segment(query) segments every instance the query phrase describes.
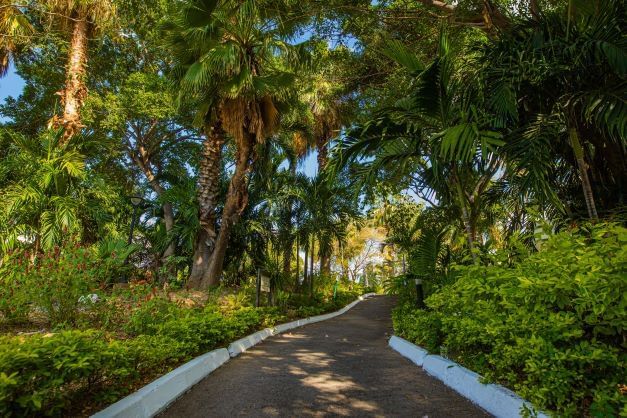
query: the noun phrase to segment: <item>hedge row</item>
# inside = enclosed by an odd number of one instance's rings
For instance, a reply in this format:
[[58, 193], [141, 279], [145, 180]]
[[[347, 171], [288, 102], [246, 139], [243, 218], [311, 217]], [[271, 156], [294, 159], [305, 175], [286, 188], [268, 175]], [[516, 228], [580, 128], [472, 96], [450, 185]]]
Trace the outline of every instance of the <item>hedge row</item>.
[[511, 268], [497, 265], [464, 267], [459, 270], [460, 277], [454, 284], [444, 287], [426, 300], [428, 310], [419, 310], [409, 305], [399, 306], [393, 314], [396, 333], [434, 352], [441, 352], [483, 375], [490, 381], [497, 381], [512, 389], [541, 409], [563, 416], [595, 416], [602, 417], [627, 416], [627, 278], [627, 229], [614, 223], [557, 234], [537, 253]]
[[[161, 374], [195, 356], [226, 344], [257, 329], [269, 326], [287, 317], [277, 308], [239, 308], [225, 315], [209, 308], [202, 310], [180, 310], [161, 300], [154, 300], [135, 311], [126, 329], [133, 338], [117, 339], [115, 334], [89, 330], [75, 330], [43, 335], [0, 337], [0, 416], [65, 415], [80, 415], [111, 403]], [[296, 315], [309, 316], [336, 309], [351, 296], [343, 295], [334, 302], [298, 309]]]

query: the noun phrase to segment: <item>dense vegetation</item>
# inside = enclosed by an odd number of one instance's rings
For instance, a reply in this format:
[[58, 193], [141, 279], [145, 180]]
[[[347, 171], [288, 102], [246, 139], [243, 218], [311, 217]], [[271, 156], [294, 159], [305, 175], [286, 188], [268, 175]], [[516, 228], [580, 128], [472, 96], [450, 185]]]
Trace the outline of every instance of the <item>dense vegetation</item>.
[[[396, 332], [514, 389], [540, 409], [562, 416], [613, 416], [625, 413], [626, 307], [625, 154], [627, 133], [625, 7], [621, 0], [325, 0], [129, 0], [0, 0], [0, 90], [5, 98], [0, 107], [0, 353], [0, 410], [5, 415], [88, 413], [111, 402], [185, 360], [263, 326], [336, 308], [370, 287], [400, 295], [394, 317]], [[266, 307], [252, 307], [257, 272], [270, 279]], [[3, 90], [21, 80], [23, 87], [9, 96]]]
[[[105, 301], [82, 300], [76, 310], [57, 311], [73, 322], [71, 327], [58, 325], [58, 331], [14, 336], [8, 335], [0, 337], [0, 410], [3, 416], [25, 416], [44, 413], [50, 415], [81, 415], [92, 413], [125, 395], [183, 362], [213, 349], [227, 346], [231, 341], [258, 330], [295, 319], [338, 310], [364, 291], [363, 287], [356, 286], [351, 290], [341, 288], [334, 293], [330, 284], [326, 298], [321, 294], [312, 300], [282, 294], [277, 306], [253, 308], [254, 288], [250, 287], [229, 293], [213, 292], [209, 295], [201, 293], [186, 294], [157, 291], [151, 286], [141, 284], [109, 295]], [[46, 298], [57, 297], [60, 306], [77, 300], [73, 295], [62, 298], [58, 291], [48, 295], [48, 289], [43, 289]], [[58, 319], [51, 316], [51, 322]]]
[[624, 338], [627, 283], [625, 279], [627, 228], [609, 224], [558, 233], [543, 244], [542, 251], [522, 258], [520, 262], [509, 266], [507, 254], [495, 254], [490, 265], [461, 266], [455, 269], [456, 281], [435, 292], [426, 301], [428, 311], [417, 310], [410, 304], [399, 306], [394, 314], [395, 328], [400, 335], [437, 353], [442, 353], [453, 358], [492, 381], [497, 381], [511, 388], [540, 408], [571, 416], [587, 410], [594, 416], [614, 416], [627, 407], [621, 387], [627, 376], [627, 355], [621, 347]]

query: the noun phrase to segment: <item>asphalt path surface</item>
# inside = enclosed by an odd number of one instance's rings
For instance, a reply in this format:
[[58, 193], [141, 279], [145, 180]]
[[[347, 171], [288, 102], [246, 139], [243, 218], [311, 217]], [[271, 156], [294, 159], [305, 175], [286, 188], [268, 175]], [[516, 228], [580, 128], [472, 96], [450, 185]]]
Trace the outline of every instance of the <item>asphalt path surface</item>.
[[333, 319], [295, 329], [268, 339], [225, 364], [200, 382], [168, 408], [161, 416], [166, 417], [428, 417], [489, 417], [489, 415], [388, 347], [388, 340], [392, 333], [391, 310], [395, 301], [390, 297], [378, 296], [364, 300], [346, 313]]

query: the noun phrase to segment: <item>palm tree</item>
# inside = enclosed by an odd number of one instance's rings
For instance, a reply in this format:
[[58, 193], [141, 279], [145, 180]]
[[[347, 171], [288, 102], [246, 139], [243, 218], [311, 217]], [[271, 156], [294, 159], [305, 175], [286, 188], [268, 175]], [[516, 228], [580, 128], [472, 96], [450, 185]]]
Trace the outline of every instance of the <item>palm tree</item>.
[[46, 9], [46, 15], [52, 19], [53, 25], [71, 33], [67, 58], [65, 87], [59, 93], [63, 110], [62, 115], [55, 117], [52, 124], [55, 127], [64, 127], [64, 143], [82, 130], [81, 111], [87, 96], [87, 85], [88, 47], [89, 39], [95, 32], [111, 22], [115, 12], [114, 3], [110, 0], [44, 0], [43, 5]]
[[[204, 288], [218, 284], [223, 265], [230, 231], [247, 204], [247, 180], [255, 154], [255, 146], [264, 142], [278, 127], [279, 117], [278, 102], [287, 97], [295, 77], [286, 64], [293, 63], [296, 56], [294, 49], [283, 40], [287, 30], [292, 29], [281, 24], [281, 20], [269, 19], [258, 0], [209, 2], [200, 0], [187, 1], [175, 22], [166, 26], [166, 32], [178, 65], [176, 70], [182, 95], [192, 95], [202, 106], [199, 113], [204, 121], [214, 120], [234, 139], [236, 150], [235, 169], [230, 181], [220, 224], [220, 229], [206, 269], [197, 287]], [[218, 145], [214, 140], [212, 148], [216, 152]]]
[[[569, 7], [553, 12], [545, 12], [540, 18], [523, 20], [482, 48], [481, 58], [476, 66], [479, 79], [484, 80], [484, 92], [493, 111], [503, 126], [513, 127], [515, 133], [508, 138], [510, 151], [515, 157], [513, 161], [526, 176], [550, 175], [551, 166], [558, 160], [567, 161], [579, 175], [588, 218], [598, 219], [595, 191], [589, 173], [609, 192], [604, 199], [606, 208], [613, 202], [622, 201], [621, 180], [625, 171], [624, 158], [627, 114], [625, 76], [627, 72], [627, 53], [624, 36], [625, 18], [624, 2], [615, 0], [607, 1], [569, 2]], [[543, 143], [542, 149], [548, 150], [553, 158], [545, 158], [533, 143]]]
[[337, 83], [319, 76], [314, 78], [312, 85], [313, 89], [309, 98], [314, 121], [314, 135], [317, 152], [318, 172], [322, 172], [326, 167], [328, 160], [328, 149], [330, 140], [339, 134], [339, 131], [342, 126], [343, 114], [342, 104], [337, 96]]
[[308, 141], [317, 151], [318, 172], [321, 173], [327, 165], [330, 141], [340, 133], [340, 129], [350, 120], [350, 108], [347, 101], [350, 87], [345, 80], [350, 78], [345, 64], [346, 52], [344, 48], [329, 50], [326, 43], [321, 43], [316, 45], [314, 52], [314, 67], [311, 72], [304, 75], [303, 80], [304, 87], [300, 93], [301, 101], [308, 107], [301, 112], [302, 123], [310, 124]]
[[313, 260], [317, 249], [320, 262], [319, 270], [321, 274], [330, 274], [330, 257], [334, 242], [341, 244], [346, 240], [347, 230], [351, 221], [356, 221], [360, 218], [360, 214], [354, 191], [350, 186], [347, 179], [338, 177], [331, 179], [324, 175], [318, 175], [315, 179], [300, 179], [297, 206], [298, 232], [301, 242], [305, 243], [305, 250], [309, 257], [309, 273], [307, 278], [311, 290], [313, 287]]
[[2, 0], [0, 3], [0, 77], [5, 76], [11, 63], [15, 57], [29, 41], [34, 33], [34, 28], [26, 15], [20, 7], [16, 5], [10, 0]]
[[[284, 193], [281, 194], [286, 198], [282, 201], [279, 228], [279, 234], [280, 242], [283, 247], [283, 273], [286, 278], [291, 276], [291, 262], [294, 249], [294, 241], [297, 241], [298, 237], [294, 228], [295, 216], [295, 201], [299, 192], [297, 185], [302, 184], [301, 176], [297, 175], [297, 167], [310, 152], [313, 135], [312, 130], [312, 121], [309, 103], [303, 100], [298, 100], [291, 103], [289, 109], [282, 117], [282, 124], [280, 132], [272, 138], [283, 158], [287, 161], [289, 176], [283, 184]], [[304, 98], [300, 94], [299, 99]], [[299, 257], [296, 262], [299, 263]]]
[[390, 41], [384, 53], [407, 69], [414, 79], [410, 95], [396, 102], [395, 106], [382, 109], [376, 117], [362, 126], [354, 128], [346, 141], [335, 150], [335, 158], [333, 171], [363, 156], [374, 157], [360, 164], [360, 175], [364, 184], [373, 184], [382, 174], [397, 181], [413, 176], [417, 178], [419, 189], [429, 190], [432, 198], [455, 206], [465, 231], [469, 250], [475, 259], [475, 243], [477, 239], [477, 222], [481, 213], [483, 198], [502, 162], [495, 150], [502, 145], [501, 134], [491, 128], [491, 120], [464, 100], [464, 82], [454, 67], [455, 57], [450, 48], [447, 35], [443, 32], [440, 38], [438, 57], [425, 68], [418, 58], [397, 41]]
[[13, 181], [9, 182], [0, 192], [3, 201], [2, 226], [0, 233], [3, 249], [13, 248], [24, 240], [31, 243], [36, 253], [43, 249], [49, 249], [73, 237], [79, 237], [83, 231], [84, 221], [104, 218], [103, 208], [113, 205], [117, 196], [100, 181], [89, 176], [85, 169], [85, 158], [78, 148], [70, 144], [63, 144], [63, 131], [45, 131], [39, 138], [30, 138], [11, 131], [4, 131], [4, 135], [10, 135], [13, 145], [6, 161], [6, 169], [13, 174]]

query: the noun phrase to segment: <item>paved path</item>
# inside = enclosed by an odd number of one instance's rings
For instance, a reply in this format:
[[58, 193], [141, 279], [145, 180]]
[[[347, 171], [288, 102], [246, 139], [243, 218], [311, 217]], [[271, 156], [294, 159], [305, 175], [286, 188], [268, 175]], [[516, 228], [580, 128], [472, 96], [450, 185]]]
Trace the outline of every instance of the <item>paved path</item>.
[[332, 416], [403, 417], [485, 417], [490, 416], [476, 407], [388, 347], [387, 341], [392, 331], [390, 313], [394, 301], [390, 297], [379, 296], [362, 302], [345, 314], [333, 319], [299, 328], [278, 336], [272, 337], [224, 365], [202, 381], [165, 411], [163, 416], [180, 418], [197, 417], [322, 417]]

